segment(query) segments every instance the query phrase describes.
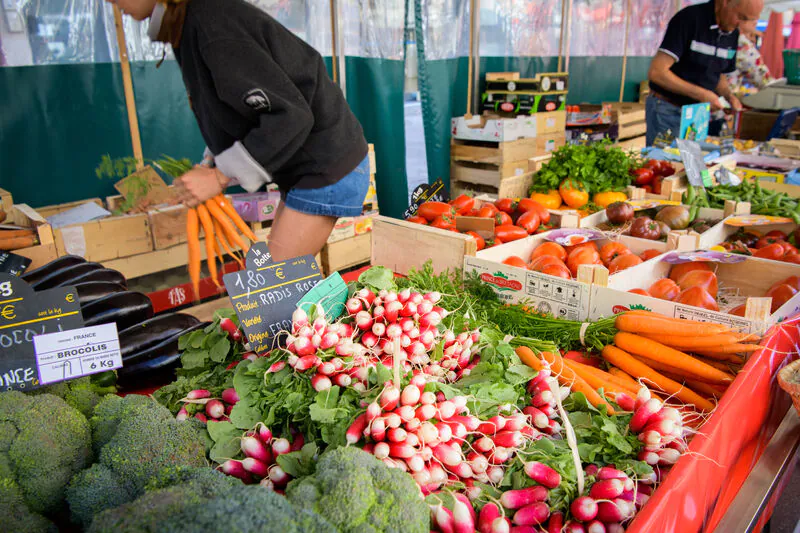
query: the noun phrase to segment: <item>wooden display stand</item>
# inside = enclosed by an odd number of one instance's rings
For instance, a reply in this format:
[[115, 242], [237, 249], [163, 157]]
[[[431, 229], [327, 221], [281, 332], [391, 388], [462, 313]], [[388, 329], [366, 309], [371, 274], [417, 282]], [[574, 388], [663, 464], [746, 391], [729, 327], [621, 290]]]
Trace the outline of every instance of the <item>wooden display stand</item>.
[[29, 228], [36, 229], [39, 244], [37, 245], [12, 251], [12, 253], [29, 258], [33, 262], [29, 265], [28, 270], [33, 270], [55, 259], [59, 256], [54, 242], [53, 233], [51, 227], [43, 217], [35, 210], [26, 204], [18, 204], [12, 206], [7, 212], [7, 222], [13, 224]]

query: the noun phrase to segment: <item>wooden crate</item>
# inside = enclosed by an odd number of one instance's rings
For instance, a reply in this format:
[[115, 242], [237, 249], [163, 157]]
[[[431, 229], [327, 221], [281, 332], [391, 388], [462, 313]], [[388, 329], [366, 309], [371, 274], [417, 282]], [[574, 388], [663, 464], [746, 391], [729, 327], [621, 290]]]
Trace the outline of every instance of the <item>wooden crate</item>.
[[26, 204], [18, 204], [11, 207], [8, 213], [7, 221], [8, 223], [35, 229], [40, 243], [37, 245], [12, 251], [12, 253], [29, 258], [32, 262], [27, 269], [32, 270], [44, 265], [58, 257], [51, 227], [41, 215], [35, 210]]
[[159, 250], [168, 248], [187, 242], [186, 228], [188, 209], [182, 205], [155, 208], [147, 212], [149, 220], [153, 239], [153, 246], [154, 250]]
[[0, 206], [7, 214], [11, 212], [13, 207], [13, 198], [10, 192], [0, 188]]
[[37, 207], [36, 210], [39, 215], [45, 219], [55, 214], [60, 213], [79, 206], [89, 202], [95, 203], [101, 207], [106, 207], [100, 198], [91, 198], [89, 199], [65, 203], [42, 207]]
[[501, 142], [474, 141], [455, 139], [451, 140], [451, 160], [460, 161], [501, 166], [518, 165], [523, 160], [539, 155], [541, 142], [534, 138], [526, 138], [513, 141]]
[[493, 199], [504, 198], [518, 198], [528, 196], [530, 187], [533, 182], [534, 172], [527, 172], [527, 173], [501, 180], [497, 187], [490, 186], [458, 181], [451, 181], [450, 187], [452, 198], [462, 194], [477, 195], [485, 195]]
[[552, 157], [552, 154], [548, 154], [541, 156], [533, 157], [528, 160], [528, 171], [535, 173], [539, 171]]
[[775, 147], [780, 154], [780, 156], [792, 159], [800, 159], [800, 140], [782, 139], [773, 139], [768, 142]]
[[645, 80], [640, 83], [639, 90], [639, 103], [644, 104], [650, 92], [649, 81]]
[[645, 134], [640, 136], [631, 138], [617, 141], [616, 144], [621, 149], [628, 151], [632, 150], [637, 152], [641, 150], [646, 147], [646, 138]]
[[624, 140], [643, 136], [646, 132], [645, 107], [644, 104], [636, 103], [619, 102], [611, 104], [615, 122], [618, 124], [618, 139]]
[[369, 233], [326, 244], [321, 253], [321, 261], [322, 267], [326, 276], [330, 275], [334, 272], [367, 264], [370, 262], [371, 252], [371, 235]]
[[474, 256], [477, 251], [477, 244], [475, 240], [466, 235], [381, 216], [373, 218], [371, 264], [384, 266], [397, 273], [405, 275], [412, 269], [421, 269], [429, 259], [437, 273], [448, 269], [452, 271], [463, 268], [464, 256]]

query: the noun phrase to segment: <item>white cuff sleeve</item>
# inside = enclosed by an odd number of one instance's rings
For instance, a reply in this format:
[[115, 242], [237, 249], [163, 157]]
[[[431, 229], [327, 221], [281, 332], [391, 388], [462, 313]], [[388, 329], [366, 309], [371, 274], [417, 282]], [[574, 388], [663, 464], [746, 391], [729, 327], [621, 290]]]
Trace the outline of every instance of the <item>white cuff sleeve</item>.
[[263, 185], [272, 181], [271, 177], [263, 167], [254, 159], [241, 142], [237, 141], [231, 147], [217, 155], [215, 158], [216, 167], [227, 177], [238, 181], [240, 186], [249, 192], [255, 192]]

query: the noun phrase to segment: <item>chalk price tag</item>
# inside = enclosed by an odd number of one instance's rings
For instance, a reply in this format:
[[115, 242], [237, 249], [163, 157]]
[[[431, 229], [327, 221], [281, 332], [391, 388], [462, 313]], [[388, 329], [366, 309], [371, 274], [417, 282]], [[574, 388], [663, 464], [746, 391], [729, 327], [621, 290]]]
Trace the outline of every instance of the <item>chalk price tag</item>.
[[72, 287], [61, 287], [36, 293], [29, 285], [18, 277], [7, 274], [0, 274], [0, 390], [23, 390], [36, 388], [40, 385], [36, 368], [36, 357], [34, 347], [34, 338], [39, 335], [75, 329], [84, 326], [77, 294]]
[[449, 201], [449, 195], [441, 179], [437, 179], [433, 184], [417, 186], [412, 193], [411, 200], [411, 204], [408, 209], [404, 212], [404, 218], [406, 219], [416, 214], [419, 207], [423, 202], [432, 201], [445, 202]]
[[0, 252], [0, 272], [8, 273], [15, 276], [20, 276], [25, 272], [32, 262], [32, 259], [8, 252]]
[[314, 257], [310, 255], [295, 258], [281, 262], [274, 262], [265, 243], [255, 243], [249, 250], [246, 260], [246, 269], [225, 275], [223, 280], [233, 307], [239, 319], [251, 349], [260, 354], [266, 353], [276, 346], [282, 333], [288, 332], [291, 328], [291, 316], [301, 298], [320, 282], [322, 275]]
[[112, 323], [42, 335], [33, 337], [40, 385], [43, 385], [116, 369], [122, 367], [122, 362], [117, 328], [115, 323]]

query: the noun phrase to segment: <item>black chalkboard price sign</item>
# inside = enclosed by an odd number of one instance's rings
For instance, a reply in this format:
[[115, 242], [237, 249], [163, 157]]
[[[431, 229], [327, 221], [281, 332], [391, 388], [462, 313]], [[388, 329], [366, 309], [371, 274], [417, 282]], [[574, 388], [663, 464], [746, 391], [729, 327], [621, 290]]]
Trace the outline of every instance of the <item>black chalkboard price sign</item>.
[[19, 278], [10, 274], [0, 273], [0, 390], [22, 390], [34, 388], [39, 384], [33, 340], [33, 336], [83, 327], [83, 322], [76, 290], [70, 287], [62, 287], [39, 292], [35, 292], [28, 284]]
[[299, 300], [323, 278], [314, 256], [308, 255], [280, 262], [274, 262], [265, 243], [256, 243], [251, 247], [246, 259], [246, 266], [244, 270], [224, 275], [223, 280], [233, 307], [239, 319], [251, 349], [257, 353], [262, 354], [273, 348], [279, 340], [282, 333], [291, 330], [291, 317]]

